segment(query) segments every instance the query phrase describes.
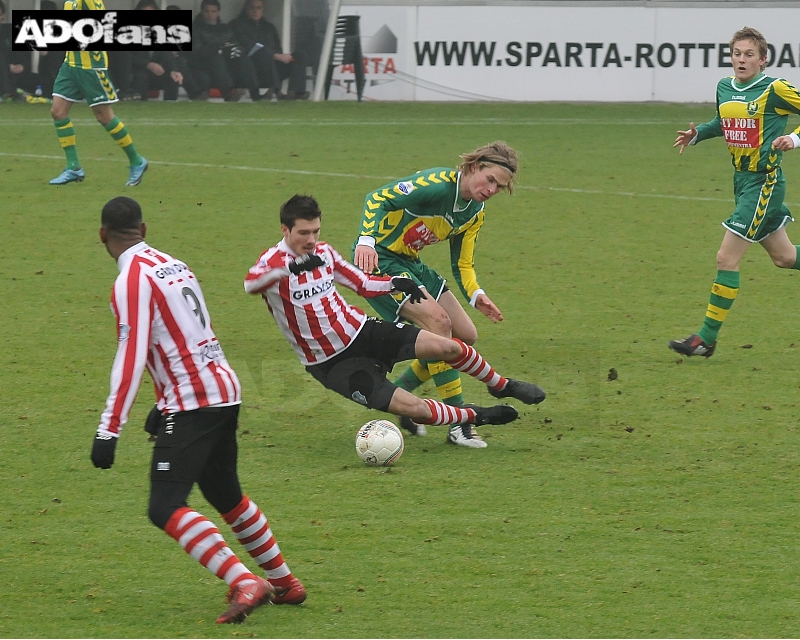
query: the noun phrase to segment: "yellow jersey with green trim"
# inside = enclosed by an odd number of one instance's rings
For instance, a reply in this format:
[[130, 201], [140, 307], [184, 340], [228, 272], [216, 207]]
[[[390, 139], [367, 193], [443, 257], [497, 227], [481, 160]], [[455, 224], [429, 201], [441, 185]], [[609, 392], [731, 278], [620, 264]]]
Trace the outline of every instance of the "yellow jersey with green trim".
[[[697, 127], [697, 142], [714, 137], [723, 136], [732, 156], [732, 163], [737, 171], [768, 172], [780, 165], [783, 152], [772, 147], [773, 140], [783, 135], [789, 113], [800, 114], [800, 94], [796, 88], [784, 79], [773, 78], [762, 74], [745, 86], [739, 86], [735, 77], [724, 78], [718, 83], [716, 113], [715, 119]], [[800, 126], [793, 133], [800, 133]]]
[[460, 172], [451, 168], [438, 167], [425, 170], [386, 185], [368, 194], [365, 200], [361, 223], [360, 236], [373, 238], [376, 246], [410, 260], [417, 260], [422, 248], [448, 239], [450, 246], [451, 267], [459, 288], [469, 301], [479, 288], [474, 267], [474, 254], [479, 230], [484, 221], [484, 204], [473, 200], [465, 201], [460, 196]]
[[[84, 69], [91, 69], [106, 70], [108, 67], [108, 59], [105, 51], [67, 51], [65, 57], [65, 62], [72, 67]], [[105, 10], [105, 8], [103, 0], [66, 0], [64, 4], [64, 10]]]

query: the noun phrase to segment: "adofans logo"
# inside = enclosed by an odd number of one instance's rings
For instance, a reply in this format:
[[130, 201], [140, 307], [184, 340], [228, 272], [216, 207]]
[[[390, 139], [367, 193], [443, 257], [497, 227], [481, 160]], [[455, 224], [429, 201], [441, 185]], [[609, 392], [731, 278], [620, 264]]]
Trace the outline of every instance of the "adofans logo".
[[12, 48], [17, 51], [32, 50], [92, 50], [135, 51], [170, 50], [182, 51], [191, 50], [191, 11], [127, 11], [68, 11], [14, 11], [12, 21]]

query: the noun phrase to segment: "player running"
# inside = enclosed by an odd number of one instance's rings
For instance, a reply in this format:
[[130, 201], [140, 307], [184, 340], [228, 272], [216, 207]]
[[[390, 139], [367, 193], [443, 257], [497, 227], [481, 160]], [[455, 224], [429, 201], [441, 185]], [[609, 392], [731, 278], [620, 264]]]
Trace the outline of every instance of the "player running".
[[[115, 89], [108, 74], [108, 58], [105, 51], [68, 51], [54, 83], [51, 111], [60, 144], [66, 156], [67, 166], [61, 174], [50, 181], [50, 185], [61, 185], [84, 180], [85, 174], [78, 159], [75, 132], [69, 115], [72, 105], [85, 99], [99, 122], [126, 154], [130, 163], [129, 177], [125, 186], [138, 186], [148, 166], [148, 161], [138, 153], [125, 125], [114, 114], [111, 105], [118, 101]], [[64, 10], [105, 10], [103, 0], [66, 0]]]
[[684, 339], [669, 341], [669, 347], [682, 355], [711, 357], [715, 350], [718, 333], [739, 291], [740, 279], [739, 266], [744, 255], [752, 243], [760, 243], [778, 268], [800, 269], [797, 247], [789, 240], [785, 227], [793, 219], [784, 202], [786, 184], [780, 164], [783, 152], [800, 147], [800, 126], [788, 135], [783, 135], [789, 113], [800, 114], [800, 92], [785, 80], [766, 76], [763, 72], [767, 62], [768, 44], [760, 32], [748, 26], [734, 33], [730, 46], [734, 76], [722, 79], [717, 86], [717, 111], [714, 120], [696, 127], [692, 122], [688, 131], [679, 131], [673, 147], [679, 147], [681, 155], [686, 147], [710, 138], [723, 136], [732, 156], [735, 208], [730, 217], [722, 223], [726, 230], [716, 259], [718, 271], [711, 289], [710, 299], [702, 329]]
[[[471, 346], [477, 339], [477, 329], [441, 276], [422, 262], [418, 255], [425, 247], [445, 240], [449, 240], [452, 272], [459, 289], [469, 303], [493, 322], [503, 321], [501, 312], [479, 285], [474, 267], [474, 255], [478, 234], [485, 217], [485, 202], [502, 190], [512, 192], [518, 169], [518, 154], [504, 142], [497, 141], [461, 156], [462, 161], [457, 169], [440, 167], [426, 170], [386, 185], [367, 195], [364, 206], [359, 237], [354, 248], [354, 264], [367, 273], [408, 277], [426, 291], [422, 303], [409, 305], [407, 295], [384, 296], [368, 300], [380, 317], [388, 321], [407, 320], [426, 330], [445, 337], [455, 336]], [[410, 367], [396, 382], [399, 387], [411, 391], [432, 377], [443, 402], [457, 406], [463, 405], [462, 387], [459, 373], [444, 362], [428, 359], [413, 361]], [[535, 385], [512, 382], [501, 390], [489, 389], [496, 398], [513, 397], [529, 404], [537, 404], [545, 400], [545, 392]], [[424, 435], [425, 429], [405, 418], [400, 425], [416, 435]], [[447, 435], [451, 442], [471, 446], [471, 442], [458, 437], [458, 431]]]
[[[186, 264], [145, 244], [146, 229], [138, 203], [130, 198], [116, 197], [103, 206], [100, 238], [121, 271], [113, 286], [111, 304], [117, 323], [118, 347], [112, 371], [111, 390], [93, 444], [91, 458], [95, 467], [109, 469], [113, 464], [117, 442], [139, 388], [145, 366], [152, 377], [158, 398], [155, 420], [156, 443], [152, 454], [149, 519], [181, 545], [192, 557], [229, 585], [229, 606], [216, 623], [239, 623], [255, 608], [270, 601], [276, 604], [301, 604], [307, 596], [304, 587], [289, 571], [263, 512], [241, 491], [238, 477], [236, 434], [241, 397], [240, 381], [228, 363], [215, 334], [198, 280]], [[268, 580], [255, 576], [235, 555], [212, 522], [187, 506], [187, 498], [196, 482], [207, 500], [218, 510], [245, 548], [265, 572]]]
[[344, 260], [334, 248], [319, 240], [322, 213], [315, 199], [309, 196], [295, 195], [282, 205], [280, 215], [283, 240], [263, 253], [244, 281], [246, 293], [262, 295], [277, 324], [308, 371], [324, 386], [364, 406], [408, 417], [423, 424], [455, 426], [465, 439], [474, 440], [474, 448], [485, 448], [486, 442], [473, 437], [471, 425], [508, 423], [519, 418], [516, 408], [503, 404], [488, 408], [471, 405], [455, 407], [430, 399], [421, 399], [389, 382], [385, 376], [397, 362], [417, 357], [446, 361], [449, 365], [478, 379], [500, 395], [511, 382], [498, 374], [472, 347], [457, 339], [445, 338], [407, 324], [385, 322], [367, 317], [361, 310], [349, 304], [337, 291], [336, 284], [342, 284], [368, 299], [398, 292], [418, 304], [424, 294], [410, 278], [367, 275]]

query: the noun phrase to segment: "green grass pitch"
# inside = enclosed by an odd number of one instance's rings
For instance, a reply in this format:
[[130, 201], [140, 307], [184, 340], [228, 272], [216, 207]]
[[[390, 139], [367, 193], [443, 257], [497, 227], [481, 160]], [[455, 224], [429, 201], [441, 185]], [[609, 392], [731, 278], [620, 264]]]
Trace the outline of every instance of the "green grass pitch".
[[[46, 106], [11, 104], [0, 109], [0, 335], [4, 354], [0, 382], [0, 637], [796, 637], [800, 631], [798, 406], [800, 402], [799, 273], [774, 269], [764, 251], [755, 246], [742, 263], [742, 287], [712, 359], [680, 359], [665, 344], [699, 329], [716, 268], [714, 258], [732, 202], [729, 155], [719, 139], [678, 154], [671, 146], [677, 129], [712, 118], [709, 105], [434, 104], [122, 104], [116, 109], [151, 166], [139, 188], [125, 189], [126, 159], [83, 105], [72, 110], [86, 181], [58, 188], [46, 185], [65, 165]], [[538, 382], [550, 395], [540, 407], [519, 406], [522, 419], [511, 425], [481, 429], [490, 446], [483, 452], [445, 445], [445, 429], [433, 427], [426, 438], [406, 438], [406, 452], [389, 473], [366, 468], [353, 451], [356, 428], [379, 415], [327, 392], [306, 374], [260, 301], [243, 293], [242, 278], [261, 252], [279, 239], [278, 206], [296, 192], [313, 194], [324, 208], [323, 237], [348, 256], [366, 191], [420, 168], [457, 163], [458, 154], [503, 138], [522, 153], [522, 169], [516, 193], [491, 199], [475, 262], [481, 283], [506, 317], [498, 326], [475, 313], [480, 350], [501, 373]], [[143, 205], [151, 244], [188, 262], [199, 276], [222, 344], [243, 383], [245, 400], [240, 428], [240, 470], [243, 487], [267, 515], [288, 563], [310, 592], [303, 607], [265, 607], [240, 626], [217, 627], [226, 586], [197, 564], [145, 517], [150, 447], [141, 426], [154, 396], [147, 375], [110, 471], [94, 470], [88, 458], [116, 346], [108, 299], [116, 268], [97, 237], [100, 209], [108, 198], [130, 194]], [[800, 158], [787, 153], [788, 204], [800, 211]], [[213, 519], [244, 562], [257, 568], [197, 491], [189, 503]], [[425, 251], [427, 262], [449, 275], [446, 246]], [[480, 404], [492, 400], [484, 388], [467, 379], [467, 398]]]

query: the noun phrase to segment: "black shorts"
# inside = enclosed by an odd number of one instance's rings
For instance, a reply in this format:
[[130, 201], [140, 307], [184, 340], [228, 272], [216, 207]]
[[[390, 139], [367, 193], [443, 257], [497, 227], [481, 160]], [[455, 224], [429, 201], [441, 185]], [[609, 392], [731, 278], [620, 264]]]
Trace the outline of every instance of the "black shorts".
[[236, 476], [237, 457], [238, 453], [236, 435], [240, 405], [208, 407], [191, 411], [179, 412], [162, 416], [158, 425], [156, 442], [153, 451], [151, 467], [151, 480], [191, 483], [199, 482], [209, 470], [220, 477]]
[[317, 365], [306, 366], [306, 370], [324, 386], [364, 406], [385, 412], [397, 387], [386, 378], [387, 374], [396, 363], [414, 358], [416, 342], [420, 329], [410, 324], [387, 322], [370, 317], [359, 334], [345, 350], [333, 358]]

